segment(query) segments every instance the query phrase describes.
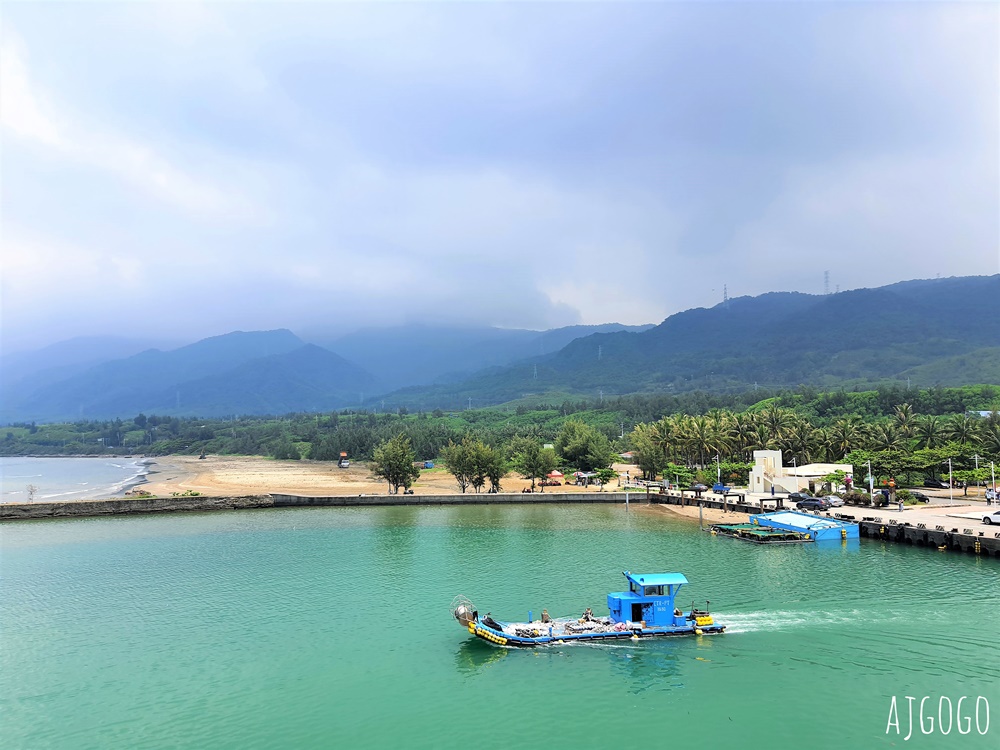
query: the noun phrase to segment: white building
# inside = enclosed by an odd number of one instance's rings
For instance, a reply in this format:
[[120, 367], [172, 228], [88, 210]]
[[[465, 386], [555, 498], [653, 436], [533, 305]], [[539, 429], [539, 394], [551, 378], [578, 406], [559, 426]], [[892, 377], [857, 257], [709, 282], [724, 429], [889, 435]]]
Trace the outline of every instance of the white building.
[[814, 463], [801, 466], [785, 467], [782, 460], [782, 450], [762, 450], [753, 452], [754, 466], [749, 474], [749, 492], [771, 493], [773, 487], [775, 492], [813, 491], [823, 483], [821, 478], [838, 471], [843, 471], [847, 477], [853, 479], [853, 468], [851, 464], [837, 463]]

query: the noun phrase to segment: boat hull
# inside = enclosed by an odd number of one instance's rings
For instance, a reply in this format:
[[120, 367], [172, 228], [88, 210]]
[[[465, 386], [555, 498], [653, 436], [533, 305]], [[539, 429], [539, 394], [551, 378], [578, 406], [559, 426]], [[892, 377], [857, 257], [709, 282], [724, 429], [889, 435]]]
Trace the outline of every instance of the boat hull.
[[542, 631], [538, 637], [529, 637], [514, 635], [490, 627], [480, 622], [470, 622], [468, 626], [469, 633], [496, 646], [505, 647], [535, 647], [580, 642], [592, 643], [606, 641], [676, 636], [707, 635], [722, 634], [726, 626], [713, 624], [700, 626], [696, 625], [655, 628], [636, 628], [617, 631], [573, 633], [566, 633], [549, 636]]

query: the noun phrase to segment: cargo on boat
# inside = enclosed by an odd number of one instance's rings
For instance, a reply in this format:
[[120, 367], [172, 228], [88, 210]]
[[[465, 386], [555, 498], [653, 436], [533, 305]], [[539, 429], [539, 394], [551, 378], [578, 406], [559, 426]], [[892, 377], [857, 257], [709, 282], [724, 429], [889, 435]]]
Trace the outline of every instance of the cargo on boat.
[[726, 630], [724, 625], [716, 624], [707, 607], [703, 610], [693, 607], [685, 613], [674, 605], [680, 587], [689, 582], [682, 573], [633, 574], [624, 570], [629, 586], [628, 591], [608, 593], [607, 598], [609, 616], [596, 617], [589, 607], [578, 617], [551, 618], [544, 609], [539, 619], [533, 619], [531, 611], [527, 620], [521, 622], [496, 620], [490, 612], [482, 617], [468, 599], [459, 596], [453, 603], [452, 614], [470, 634], [499, 646], [534, 646], [573, 642], [589, 642], [662, 636], [717, 634]]
[[714, 535], [724, 536], [757, 544], [791, 544], [813, 542], [812, 537], [807, 533], [774, 528], [749, 523], [741, 524], [714, 524], [708, 530]]

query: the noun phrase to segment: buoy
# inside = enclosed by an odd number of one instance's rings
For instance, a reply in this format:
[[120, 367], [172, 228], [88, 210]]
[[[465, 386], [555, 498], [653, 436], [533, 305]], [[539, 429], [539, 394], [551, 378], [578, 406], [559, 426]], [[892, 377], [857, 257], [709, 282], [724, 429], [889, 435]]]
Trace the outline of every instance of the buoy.
[[637, 635], [633, 634], [630, 639], [630, 640], [634, 641], [638, 641], [639, 639], [639, 637]]
[[697, 635], [701, 635], [703, 634], [703, 630], [699, 628], [697, 628], [696, 627], [695, 632]]

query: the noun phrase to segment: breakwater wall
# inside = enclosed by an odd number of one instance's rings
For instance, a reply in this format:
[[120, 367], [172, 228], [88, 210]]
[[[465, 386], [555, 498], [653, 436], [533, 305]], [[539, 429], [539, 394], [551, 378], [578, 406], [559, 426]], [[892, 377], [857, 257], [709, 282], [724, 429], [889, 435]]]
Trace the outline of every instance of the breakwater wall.
[[[277, 493], [266, 495], [219, 497], [196, 496], [192, 497], [116, 498], [106, 500], [4, 504], [0, 505], [0, 521], [178, 512], [188, 512], [295, 507], [360, 507], [438, 505], [625, 503], [625, 492], [603, 492], [583, 493], [547, 492], [543, 493], [475, 493], [440, 495], [364, 495], [313, 497]], [[631, 500], [645, 502], [645, 493], [629, 493]]]
[[273, 507], [273, 501], [269, 495], [253, 495], [230, 497], [184, 497], [118, 498], [102, 500], [63, 502], [48, 502], [5, 504], [0, 505], [0, 521], [57, 518], [84, 517], [135, 514], [248, 509], [252, 508]]

